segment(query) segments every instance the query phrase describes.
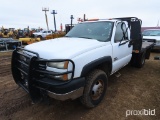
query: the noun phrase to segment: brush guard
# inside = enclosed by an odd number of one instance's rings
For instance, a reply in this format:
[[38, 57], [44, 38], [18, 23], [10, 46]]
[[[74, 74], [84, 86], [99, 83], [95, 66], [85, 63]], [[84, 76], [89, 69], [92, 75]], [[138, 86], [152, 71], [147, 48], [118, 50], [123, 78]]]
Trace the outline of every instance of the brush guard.
[[[70, 59], [60, 60], [50, 60], [40, 59], [38, 53], [21, 48], [15, 48], [17, 49], [13, 51], [12, 58], [11, 66], [12, 72], [13, 77], [16, 83], [26, 91], [30, 96], [33, 102], [35, 103], [41, 100], [41, 98], [43, 98], [44, 91], [49, 90], [47, 87], [43, 87], [44, 84], [47, 84], [44, 82], [48, 82], [49, 83], [50, 81], [48, 81], [45, 78], [51, 75], [56, 76], [56, 75], [71, 74], [71, 79], [67, 81], [53, 80], [54, 82], [54, 84], [52, 82], [52, 85], [53, 86], [59, 86], [64, 85], [68, 83], [73, 79], [75, 66], [73, 62], [74, 61], [68, 60]], [[65, 61], [67, 60], [72, 63], [73, 67], [74, 68], [70, 71], [63, 72], [59, 73], [51, 71], [47, 71], [46, 68], [46, 62], [61, 62]], [[41, 80], [45, 79], [44, 81]]]

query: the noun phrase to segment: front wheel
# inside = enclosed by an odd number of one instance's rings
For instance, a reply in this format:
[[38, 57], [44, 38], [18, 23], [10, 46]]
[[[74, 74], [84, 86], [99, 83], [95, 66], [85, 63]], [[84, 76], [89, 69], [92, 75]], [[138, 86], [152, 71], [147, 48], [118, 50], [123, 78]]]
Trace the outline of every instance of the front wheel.
[[40, 35], [39, 35], [36, 37], [41, 39], [39, 40], [42, 40], [42, 36]]
[[105, 72], [101, 70], [95, 69], [97, 70], [92, 70], [94, 71], [90, 72], [86, 78], [86, 84], [84, 90], [84, 92], [81, 98], [80, 97], [82, 104], [84, 104], [86, 107], [91, 108], [92, 108], [96, 106], [101, 102], [105, 95], [108, 83], [108, 78]]

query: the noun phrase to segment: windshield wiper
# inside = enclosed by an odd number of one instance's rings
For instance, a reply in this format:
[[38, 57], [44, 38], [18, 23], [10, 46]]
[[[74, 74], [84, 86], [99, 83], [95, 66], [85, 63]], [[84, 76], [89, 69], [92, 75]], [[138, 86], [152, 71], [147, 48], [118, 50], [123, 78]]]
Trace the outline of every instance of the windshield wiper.
[[84, 37], [76, 37], [79, 38], [84, 38], [88, 39], [92, 39], [94, 38]]
[[70, 36], [63, 36], [66, 37], [72, 37]]

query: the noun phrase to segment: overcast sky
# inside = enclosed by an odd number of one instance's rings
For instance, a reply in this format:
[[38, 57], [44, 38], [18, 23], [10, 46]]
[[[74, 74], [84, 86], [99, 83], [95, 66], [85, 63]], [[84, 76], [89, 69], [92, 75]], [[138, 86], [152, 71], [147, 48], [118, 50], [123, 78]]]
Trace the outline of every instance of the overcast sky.
[[105, 19], [103, 18], [125, 17], [129, 17], [133, 16], [142, 19], [143, 24], [142, 25], [142, 26], [147, 27], [152, 27], [157, 26], [158, 22], [159, 19], [160, 21], [160, 0], [0, 0], [0, 27], [3, 26], [6, 28], [12, 28], [10, 27], [19, 28], [24, 28], [28, 26], [31, 28], [36, 28], [41, 27], [45, 29], [46, 29], [45, 15], [42, 11], [42, 7], [45, 7], [49, 8], [49, 12], [47, 12], [49, 27], [49, 28], [54, 30], [53, 16], [51, 13], [52, 9], [57, 11], [56, 18], [57, 29], [59, 30], [60, 29], [60, 25], [62, 22], [63, 28], [66, 24], [71, 22], [70, 17], [72, 14], [74, 17], [73, 23], [76, 24], [77, 22], [77, 18], [83, 18], [83, 15], [86, 14], [86, 18], [100, 18]]

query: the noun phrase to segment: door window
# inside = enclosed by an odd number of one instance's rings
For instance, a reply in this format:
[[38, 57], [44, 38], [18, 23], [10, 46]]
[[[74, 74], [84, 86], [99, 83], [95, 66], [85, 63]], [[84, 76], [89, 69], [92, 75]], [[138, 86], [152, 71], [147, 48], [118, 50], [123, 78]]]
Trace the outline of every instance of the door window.
[[47, 33], [47, 31], [42, 32], [45, 33]]
[[126, 26], [123, 22], [121, 22], [117, 24], [117, 26], [115, 34], [115, 40], [114, 38], [115, 42], [120, 42], [120, 41], [128, 39], [128, 34]]

